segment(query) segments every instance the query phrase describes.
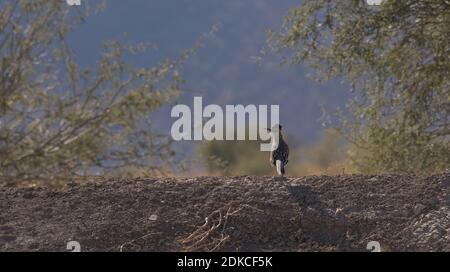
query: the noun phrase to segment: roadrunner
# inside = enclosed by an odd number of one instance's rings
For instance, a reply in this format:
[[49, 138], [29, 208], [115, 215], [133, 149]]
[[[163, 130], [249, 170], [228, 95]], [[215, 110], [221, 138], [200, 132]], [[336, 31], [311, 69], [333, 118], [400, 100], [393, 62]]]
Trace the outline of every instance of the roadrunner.
[[271, 165], [276, 167], [277, 174], [284, 177], [285, 171], [285, 167], [288, 163], [289, 149], [281, 134], [282, 126], [277, 124], [272, 127], [267, 129], [271, 136], [272, 152], [271, 150], [270, 161]]

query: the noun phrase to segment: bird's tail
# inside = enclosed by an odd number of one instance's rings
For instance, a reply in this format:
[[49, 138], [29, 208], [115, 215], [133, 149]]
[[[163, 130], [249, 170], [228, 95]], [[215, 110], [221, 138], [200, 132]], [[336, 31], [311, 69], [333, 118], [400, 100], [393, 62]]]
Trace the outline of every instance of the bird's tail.
[[278, 175], [283, 176], [285, 173], [284, 164], [281, 160], [277, 160], [276, 163], [276, 168]]

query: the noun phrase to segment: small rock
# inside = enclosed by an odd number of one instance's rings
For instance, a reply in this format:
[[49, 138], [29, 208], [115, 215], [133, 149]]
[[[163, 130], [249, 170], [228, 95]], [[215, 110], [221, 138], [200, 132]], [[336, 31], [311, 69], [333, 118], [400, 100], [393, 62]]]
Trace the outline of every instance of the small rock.
[[414, 213], [416, 216], [420, 214], [426, 207], [425, 205], [418, 203], [420, 204], [415, 205], [414, 209]]
[[17, 238], [15, 236], [9, 235], [2, 235], [4, 236], [0, 236], [0, 241], [5, 243], [14, 242]]
[[25, 192], [23, 196], [23, 198], [28, 199], [30, 199], [34, 197], [34, 194], [31, 192]]

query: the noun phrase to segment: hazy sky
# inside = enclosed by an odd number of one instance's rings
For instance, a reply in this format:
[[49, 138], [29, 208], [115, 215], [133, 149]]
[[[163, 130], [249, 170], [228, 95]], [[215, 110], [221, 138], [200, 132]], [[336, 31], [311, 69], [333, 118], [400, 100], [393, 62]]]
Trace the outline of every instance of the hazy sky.
[[[123, 38], [123, 33], [127, 33], [127, 42], [151, 42], [157, 44], [159, 49], [137, 60], [136, 64], [150, 64], [165, 58], [178, 56], [182, 50], [192, 47], [201, 35], [208, 32], [213, 25], [218, 25], [218, 31], [214, 37], [206, 40], [196, 56], [192, 57], [185, 66], [183, 75], [187, 82], [186, 87], [191, 91], [182, 99], [191, 105], [193, 95], [203, 95], [204, 103], [231, 104], [279, 104], [282, 123], [287, 133], [296, 137], [300, 142], [311, 141], [319, 134], [322, 128], [319, 119], [321, 114], [320, 104], [325, 104], [331, 110], [337, 106], [344, 104], [348, 95], [348, 88], [336, 82], [320, 85], [306, 78], [307, 70], [303, 67], [280, 67], [280, 56], [271, 56], [256, 62], [266, 44], [266, 29], [280, 29], [284, 16], [290, 8], [295, 6], [300, 2], [292, 0], [172, 0], [109, 0], [107, 8], [99, 15], [91, 18], [73, 34], [71, 40], [80, 63], [89, 64], [96, 60], [102, 41], [114, 38]], [[171, 123], [169, 112], [165, 111], [162, 115], [160, 122], [166, 131]]]

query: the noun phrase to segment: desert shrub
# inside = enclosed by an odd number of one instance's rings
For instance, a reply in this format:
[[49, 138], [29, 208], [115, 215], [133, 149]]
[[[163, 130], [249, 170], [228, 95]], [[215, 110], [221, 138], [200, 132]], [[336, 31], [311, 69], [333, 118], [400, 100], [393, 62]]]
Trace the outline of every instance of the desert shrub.
[[[298, 176], [316, 174], [325, 174], [329, 175], [346, 173], [347, 174], [356, 172], [355, 166], [351, 161], [349, 157], [351, 153], [352, 149], [348, 142], [335, 130], [331, 129], [326, 129], [322, 134], [318, 140], [308, 144], [299, 144], [294, 141], [290, 141], [288, 136], [286, 139], [290, 146], [290, 153], [289, 162], [287, 168], [287, 175], [294, 176]], [[270, 152], [260, 152], [260, 143], [256, 141], [203, 141], [197, 147], [197, 152], [202, 163], [206, 166], [209, 173], [221, 175], [274, 175], [276, 174], [269, 161]]]
[[348, 174], [356, 172], [355, 166], [348, 156], [351, 154], [352, 149], [348, 142], [334, 129], [325, 129], [317, 141], [307, 145], [301, 145], [292, 152], [291, 167], [293, 175], [325, 175]]
[[343, 135], [353, 144], [355, 149], [352, 158], [359, 170], [366, 172], [389, 171], [400, 171], [420, 173], [442, 171], [450, 165], [450, 78], [449, 74], [450, 68], [450, 2], [440, 0], [383, 0], [380, 5], [369, 5], [366, 0], [331, 1], [324, 0], [303, 1], [286, 16], [284, 28], [280, 31], [269, 33], [270, 44], [276, 51], [284, 53], [291, 64], [306, 63], [317, 72], [317, 79], [344, 78], [351, 84], [354, 96], [348, 105], [348, 113], [339, 114], [341, 122], [337, 126]]
[[154, 129], [151, 118], [154, 111], [178, 96], [182, 82], [179, 73], [180, 63], [187, 56], [188, 52], [173, 60], [167, 59], [153, 65], [138, 67], [128, 62], [130, 56], [143, 53], [153, 47], [147, 44], [125, 45], [117, 41], [109, 41], [105, 43], [96, 64], [88, 67], [80, 67], [67, 39], [71, 31], [90, 16], [95, 10], [86, 1], [76, 12], [62, 0], [5, 0], [0, 2], [0, 178], [10, 181], [18, 179], [52, 178], [92, 172], [101, 173], [106, 169], [128, 166], [144, 167], [149, 170], [167, 166], [174, 156], [170, 138]]
[[197, 153], [200, 157], [200, 159], [206, 166], [210, 174], [211, 173], [226, 175], [265, 175], [273, 173], [269, 161], [269, 152], [260, 152], [260, 142], [256, 141], [202, 141], [197, 147]]

